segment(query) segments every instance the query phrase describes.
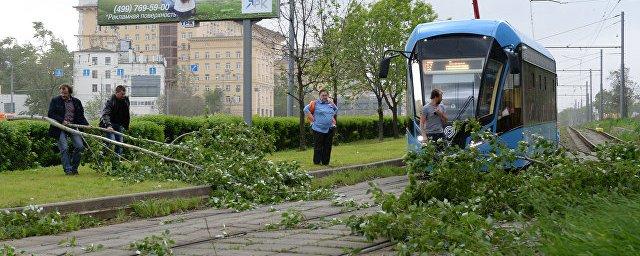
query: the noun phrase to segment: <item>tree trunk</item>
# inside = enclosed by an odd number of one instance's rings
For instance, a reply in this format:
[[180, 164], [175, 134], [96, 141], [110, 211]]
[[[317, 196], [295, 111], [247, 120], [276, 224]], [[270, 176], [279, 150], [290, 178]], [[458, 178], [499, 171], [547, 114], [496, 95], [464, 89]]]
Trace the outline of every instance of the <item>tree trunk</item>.
[[304, 109], [305, 105], [304, 96], [304, 89], [302, 85], [302, 75], [299, 71], [297, 74], [298, 86], [298, 94], [299, 116], [299, 150], [302, 150], [301, 151], [306, 149], [305, 132], [305, 116]]
[[397, 105], [391, 108], [392, 114], [392, 118], [393, 134], [396, 139], [400, 137], [399, 134], [398, 124], [398, 120]]
[[[338, 82], [337, 75], [335, 69], [335, 64], [333, 63], [331, 63], [332, 85], [333, 92], [333, 96], [334, 104], [338, 105], [338, 93], [337, 95], [338, 87]], [[336, 112], [337, 113], [333, 116], [337, 123], [338, 117], [338, 113]]]
[[377, 101], [378, 105], [378, 109], [377, 110], [379, 119], [378, 126], [378, 138], [381, 142], [384, 138], [384, 119], [382, 105], [382, 98], [378, 98]]

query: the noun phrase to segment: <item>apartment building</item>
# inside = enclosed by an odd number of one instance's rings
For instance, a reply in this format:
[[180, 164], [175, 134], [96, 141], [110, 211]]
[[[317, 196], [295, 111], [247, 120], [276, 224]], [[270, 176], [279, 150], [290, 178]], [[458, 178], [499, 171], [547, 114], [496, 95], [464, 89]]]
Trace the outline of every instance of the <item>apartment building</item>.
[[[161, 56], [166, 60], [165, 81], [166, 86], [175, 86], [178, 82], [177, 75], [186, 74], [193, 78], [189, 84], [199, 96], [219, 88], [224, 92], [223, 105], [229, 114], [242, 115], [243, 61], [242, 24], [234, 21], [201, 22], [195, 28], [185, 28], [176, 23], [110, 26], [97, 26], [97, 0], [79, 0], [79, 5], [75, 7], [79, 13], [78, 47], [82, 50], [99, 48], [108, 49], [116, 49], [121, 40], [131, 40], [131, 49], [142, 58], [151, 59]], [[253, 115], [273, 116], [274, 112], [275, 63], [282, 59], [282, 45], [285, 39], [281, 34], [255, 24], [252, 33], [253, 40], [252, 59], [253, 70], [252, 97]], [[197, 65], [197, 72], [191, 69], [192, 65]]]

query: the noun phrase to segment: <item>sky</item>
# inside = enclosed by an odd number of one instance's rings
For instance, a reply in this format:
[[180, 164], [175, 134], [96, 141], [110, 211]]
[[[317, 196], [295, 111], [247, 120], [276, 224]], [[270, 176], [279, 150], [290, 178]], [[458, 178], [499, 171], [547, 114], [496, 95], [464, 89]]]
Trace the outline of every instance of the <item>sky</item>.
[[[520, 0], [478, 0], [481, 18], [507, 21], [520, 31], [536, 39], [544, 46], [583, 46], [620, 45], [620, 18], [611, 19], [555, 36], [549, 36], [570, 30], [620, 14], [621, 11], [625, 11], [625, 66], [630, 68], [630, 77], [636, 81], [640, 81], [640, 44], [634, 42], [640, 41], [640, 0], [564, 0], [565, 5], [552, 2]], [[21, 44], [33, 40], [32, 22], [41, 21], [58, 37], [62, 38], [72, 51], [77, 49], [78, 13], [73, 7], [78, 4], [78, 0], [31, 0], [9, 1], [4, 0], [3, 5], [3, 15], [0, 15], [0, 39], [7, 37], [15, 37]], [[599, 69], [599, 50], [551, 50], [557, 62], [558, 69]], [[440, 20], [450, 19], [473, 19], [472, 0], [431, 0], [424, 2], [431, 3]], [[570, 96], [580, 94], [584, 95], [584, 87], [563, 86], [558, 89], [558, 109], [562, 109], [573, 106], [576, 100], [583, 100], [584, 96]], [[604, 49], [604, 88], [609, 89], [607, 79], [609, 71], [620, 68], [620, 49]], [[559, 85], [584, 85], [589, 79], [589, 72], [559, 72]], [[599, 72], [593, 72], [594, 95], [599, 89]]]

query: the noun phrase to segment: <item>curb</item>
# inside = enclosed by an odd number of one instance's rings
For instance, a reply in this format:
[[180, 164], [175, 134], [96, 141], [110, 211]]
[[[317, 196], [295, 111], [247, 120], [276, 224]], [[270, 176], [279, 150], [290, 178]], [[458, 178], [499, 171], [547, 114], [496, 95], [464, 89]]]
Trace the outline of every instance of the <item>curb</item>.
[[[138, 201], [153, 199], [170, 199], [200, 197], [205, 198], [212, 192], [211, 187], [206, 185], [199, 186], [167, 190], [146, 192], [131, 194], [96, 198], [39, 205], [43, 212], [53, 212], [57, 211], [62, 214], [76, 213], [105, 219], [115, 217], [119, 210], [127, 210], [129, 205]], [[324, 177], [335, 173], [387, 166], [404, 166], [402, 159], [394, 159], [365, 164], [356, 165], [313, 171], [308, 173], [315, 178]], [[22, 211], [25, 207], [17, 207], [13, 208], [0, 209], [0, 211], [18, 212]]]

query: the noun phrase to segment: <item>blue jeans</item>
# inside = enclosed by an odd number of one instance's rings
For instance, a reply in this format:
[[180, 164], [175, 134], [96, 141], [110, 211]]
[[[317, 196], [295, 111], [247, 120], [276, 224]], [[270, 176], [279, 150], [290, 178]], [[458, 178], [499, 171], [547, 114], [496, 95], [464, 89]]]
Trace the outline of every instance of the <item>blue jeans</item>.
[[[84, 146], [82, 138], [80, 135], [73, 134], [69, 134], [61, 130], [58, 142], [58, 147], [60, 151], [61, 156], [61, 160], [63, 167], [65, 173], [72, 173], [77, 172], [80, 162], [81, 158], [81, 154], [84, 149]], [[69, 153], [69, 149], [67, 141], [67, 136], [71, 136], [73, 144], [73, 150], [70, 158]]]
[[[119, 142], [123, 142], [123, 137], [120, 135], [116, 135], [118, 134], [107, 132], [109, 133], [106, 133], [105, 137], [111, 140], [114, 140]], [[112, 124], [112, 128], [116, 131], [122, 133], [124, 129], [122, 126], [116, 124]], [[118, 146], [115, 146], [115, 152], [119, 155], [121, 155], [123, 150], [122, 147]], [[107, 147], [108, 145], [110, 148], [110, 144], [107, 143]]]

